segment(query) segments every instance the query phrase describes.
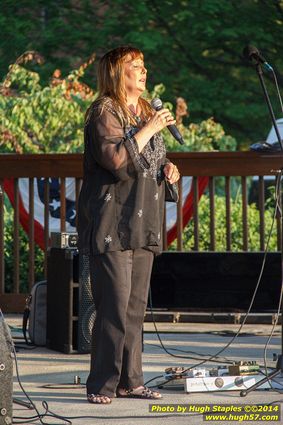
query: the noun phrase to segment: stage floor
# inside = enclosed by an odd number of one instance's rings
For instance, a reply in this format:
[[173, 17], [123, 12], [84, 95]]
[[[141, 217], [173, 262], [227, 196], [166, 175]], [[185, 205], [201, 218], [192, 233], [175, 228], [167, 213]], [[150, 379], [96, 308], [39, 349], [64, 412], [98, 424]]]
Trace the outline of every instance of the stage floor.
[[[203, 421], [202, 413], [172, 413], [168, 412], [156, 413], [149, 412], [149, 406], [153, 404], [159, 404], [165, 407], [169, 405], [229, 405], [247, 405], [277, 403], [283, 402], [283, 395], [273, 390], [258, 390], [241, 399], [238, 391], [207, 392], [186, 394], [184, 390], [171, 388], [160, 390], [164, 397], [159, 403], [143, 400], [114, 399], [111, 405], [102, 406], [92, 405], [86, 402], [85, 395], [85, 389], [81, 386], [72, 385], [67, 389], [65, 384], [72, 384], [75, 376], [79, 376], [83, 384], [86, 380], [89, 366], [89, 354], [74, 354], [68, 355], [43, 348], [29, 349], [19, 348], [17, 355], [20, 375], [24, 388], [36, 404], [39, 411], [44, 412], [42, 405], [43, 399], [47, 402], [50, 410], [58, 415], [70, 417], [84, 416], [89, 418], [70, 419], [74, 425], [89, 424], [110, 425], [181, 424], [200, 425]], [[160, 331], [160, 336], [167, 350], [178, 356], [182, 355], [195, 358], [184, 359], [168, 356], [161, 347], [152, 323], [146, 322], [144, 328], [144, 342], [143, 365], [145, 381], [164, 373], [165, 368], [179, 366], [190, 367], [197, 364], [204, 355], [214, 354], [227, 344], [239, 328], [239, 325], [202, 323], [157, 323], [157, 327]], [[218, 363], [209, 362], [205, 366], [210, 369], [231, 360], [256, 361], [263, 366], [263, 355], [264, 347], [271, 330], [271, 325], [248, 324], [242, 330], [242, 334], [222, 353]], [[281, 327], [277, 326], [269, 345], [268, 356], [268, 366], [275, 367], [276, 362], [273, 361], [273, 353], [280, 354], [281, 350]], [[12, 327], [12, 334], [17, 346], [22, 347], [18, 342], [22, 341], [21, 315], [5, 315], [6, 322]], [[35, 415], [34, 410], [29, 410], [14, 403], [13, 417], [26, 417]], [[26, 400], [14, 376], [14, 398]], [[43, 421], [51, 423], [66, 423], [47, 417]], [[212, 423], [231, 424], [235, 422], [225, 420]], [[28, 419], [24, 423], [29, 424], [34, 423]], [[278, 423], [269, 419], [268, 423]], [[178, 349], [186, 352], [176, 351]]]

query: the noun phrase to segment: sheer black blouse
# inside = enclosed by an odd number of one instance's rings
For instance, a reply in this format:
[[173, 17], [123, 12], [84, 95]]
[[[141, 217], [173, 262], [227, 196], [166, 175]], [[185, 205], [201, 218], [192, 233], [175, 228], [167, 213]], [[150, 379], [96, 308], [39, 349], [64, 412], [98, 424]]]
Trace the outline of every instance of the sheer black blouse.
[[98, 254], [110, 251], [124, 250], [144, 247], [158, 254], [162, 249], [162, 229], [165, 203], [164, 198], [164, 182], [162, 178], [162, 168], [168, 161], [165, 157], [165, 147], [160, 133], [155, 134], [139, 154], [134, 134], [139, 130], [138, 126], [125, 125], [122, 112], [114, 104], [110, 98], [106, 98], [101, 101], [93, 103], [85, 125], [84, 177], [79, 199], [78, 220], [79, 246], [81, 253], [87, 253]]

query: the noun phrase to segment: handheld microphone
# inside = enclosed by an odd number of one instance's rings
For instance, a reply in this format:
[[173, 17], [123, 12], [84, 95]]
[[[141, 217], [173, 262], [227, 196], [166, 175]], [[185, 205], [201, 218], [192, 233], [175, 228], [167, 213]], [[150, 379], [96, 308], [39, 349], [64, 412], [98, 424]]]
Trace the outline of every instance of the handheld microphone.
[[[167, 127], [170, 132], [175, 139], [181, 144], [184, 144], [184, 141], [178, 129], [175, 125], [168, 125]], [[157, 111], [161, 110], [163, 107], [162, 101], [158, 98], [154, 98], [153, 100], [152, 98], [151, 104], [152, 108]]]
[[255, 60], [258, 62], [262, 63], [267, 70], [269, 71], [273, 71], [273, 69], [271, 65], [270, 65], [262, 55], [258, 49], [254, 46], [248, 45], [243, 50], [243, 56], [247, 59], [251, 61], [254, 59]]

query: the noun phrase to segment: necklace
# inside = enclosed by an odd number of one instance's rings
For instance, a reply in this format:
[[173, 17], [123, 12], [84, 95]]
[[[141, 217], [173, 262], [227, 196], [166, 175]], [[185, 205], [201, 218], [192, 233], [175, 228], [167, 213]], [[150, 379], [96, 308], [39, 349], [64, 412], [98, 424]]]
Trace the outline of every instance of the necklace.
[[142, 121], [141, 117], [137, 115], [133, 114], [134, 119], [136, 120], [137, 124], [140, 124]]
[[137, 125], [140, 125], [142, 123], [142, 119], [140, 115], [135, 112], [140, 112], [140, 108], [138, 106], [135, 108], [131, 105], [129, 108], [129, 110], [131, 114]]

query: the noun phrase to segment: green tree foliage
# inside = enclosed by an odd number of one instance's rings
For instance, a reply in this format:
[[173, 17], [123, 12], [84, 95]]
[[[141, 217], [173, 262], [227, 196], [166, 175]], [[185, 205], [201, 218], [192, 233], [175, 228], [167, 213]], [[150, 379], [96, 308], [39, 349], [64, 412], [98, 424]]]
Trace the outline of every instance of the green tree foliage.
[[180, 145], [166, 129], [163, 133], [166, 142], [167, 150], [170, 151], [209, 151], [217, 150], [222, 151], [235, 150], [236, 146], [236, 141], [231, 135], [226, 135], [221, 124], [215, 122], [212, 117], [203, 121], [198, 124], [192, 123], [188, 126], [181, 124], [178, 126], [186, 144]]
[[[236, 252], [243, 250], [243, 229], [241, 225], [242, 221], [242, 199], [237, 195], [236, 198], [231, 200], [231, 251]], [[216, 195], [215, 200], [215, 251], [226, 251], [226, 202], [225, 197]], [[199, 251], [207, 251], [211, 250], [209, 237], [210, 231], [209, 196], [205, 194], [201, 197], [199, 204]], [[260, 215], [257, 207], [255, 203], [248, 205], [248, 247], [249, 251], [259, 251], [260, 241], [260, 235], [259, 231], [260, 225]], [[192, 219], [184, 229], [183, 236], [184, 249], [189, 251], [194, 249], [194, 220]], [[271, 207], [265, 210], [265, 240], [267, 244], [268, 237], [272, 224], [274, 212], [274, 208]], [[277, 251], [276, 225], [274, 224], [269, 244], [269, 251]], [[176, 249], [176, 240], [170, 249]]]
[[[0, 99], [0, 130], [1, 134], [0, 145], [0, 152], [34, 153], [67, 152], [78, 152], [83, 150], [83, 137], [84, 115], [87, 108], [97, 95], [86, 84], [80, 83], [87, 66], [94, 60], [93, 56], [89, 61], [83, 64], [79, 69], [72, 72], [64, 79], [60, 78], [61, 72], [57, 69], [50, 80], [46, 85], [42, 84], [38, 73], [27, 69], [17, 63], [12, 65], [1, 86]], [[166, 145], [169, 150], [203, 151], [216, 150], [234, 150], [237, 142], [231, 136], [226, 135], [221, 125], [210, 118], [197, 124], [184, 125], [182, 119], [187, 114], [185, 101], [181, 100], [177, 106], [176, 112], [177, 120], [185, 142], [184, 147], [179, 145], [167, 130], [163, 131]], [[149, 102], [153, 97], [161, 95], [165, 90], [164, 84], [159, 84], [154, 87], [153, 91], [144, 93]], [[34, 52], [29, 52], [21, 57], [23, 62], [30, 60], [39, 60], [39, 55]], [[175, 112], [172, 103], [165, 102], [165, 105]]]
[[[22, 0], [18, 2], [11, 0], [2, 0], [0, 11], [1, 38], [0, 43], [0, 73], [1, 77], [7, 73], [7, 65], [13, 63], [26, 50], [36, 50], [42, 53], [46, 61], [45, 66], [40, 70], [45, 83], [56, 68], [62, 69], [63, 73], [68, 73], [70, 69], [74, 69], [98, 47], [94, 41], [99, 18], [101, 14], [96, 6], [96, 1], [84, 0], [73, 1], [69, 0]], [[35, 70], [40, 69], [36, 65]]]
[[[189, 103], [194, 122], [202, 120], [211, 115], [233, 135], [240, 137], [242, 141], [255, 141], [263, 139], [270, 127], [270, 121], [256, 73], [242, 58], [243, 47], [250, 43], [258, 46], [271, 63], [277, 66], [278, 79], [282, 84], [283, 76], [280, 72], [283, 66], [283, 61], [281, 55], [283, 35], [282, 29], [283, 19], [283, 2], [274, 0], [207, 0], [203, 1], [191, 0], [176, 1], [142, 0], [138, 2], [131, 0], [125, 3], [121, 0], [117, 0], [107, 15], [107, 27], [103, 29], [109, 47], [113, 44], [113, 35], [119, 32], [120, 36], [117, 42], [123, 42], [137, 44], [146, 52], [146, 61], [149, 65], [150, 77], [154, 84], [160, 80], [166, 85], [168, 100], [180, 93]], [[271, 82], [268, 86], [274, 99], [275, 91]], [[276, 113], [281, 114], [278, 107]], [[273, 78], [268, 75], [269, 81]], [[119, 24], [123, 20], [123, 25]]]
[[[199, 122], [211, 117], [223, 124], [225, 130], [246, 145], [251, 142], [264, 139], [270, 127], [270, 120], [256, 73], [242, 58], [242, 48], [250, 43], [258, 47], [276, 70], [280, 86], [283, 80], [283, 59], [281, 54], [283, 37], [282, 27], [283, 21], [283, 0], [139, 0], [81, 0], [74, 2], [70, 0], [26, 0], [19, 2], [8, 0], [2, 0], [0, 14], [1, 33], [0, 48], [0, 72], [3, 76], [7, 71], [7, 64], [14, 62], [17, 56], [27, 49], [39, 50], [47, 60], [40, 72], [45, 83], [55, 68], [61, 68], [64, 75], [74, 68], [94, 51], [99, 56], [107, 50], [120, 44], [129, 43], [136, 45], [144, 51], [148, 70], [150, 90], [161, 81], [166, 85], [165, 97], [172, 102], [181, 94], [189, 104], [193, 122]], [[85, 81], [92, 86], [95, 76], [95, 66], [87, 70]], [[267, 75], [267, 83], [272, 99], [275, 99], [275, 91], [271, 73]], [[276, 116], [281, 115], [277, 102], [274, 102]]]
[[[211, 117], [199, 123], [191, 123], [188, 125], [184, 125], [183, 118], [189, 115], [187, 104], [184, 99], [179, 97], [177, 100], [175, 109], [171, 102], [164, 102], [164, 106], [170, 109], [176, 117], [177, 124], [185, 143], [182, 145], [179, 144], [167, 129], [162, 130], [163, 136], [166, 146], [167, 151], [181, 151], [185, 152], [192, 151], [214, 151], [212, 150], [225, 151], [236, 150], [237, 144], [236, 140], [231, 136], [226, 134], [221, 124], [215, 122], [215, 120]], [[152, 92], [146, 92], [145, 96], [149, 101], [156, 97], [161, 97], [166, 90], [165, 86], [162, 83], [155, 86]]]
[[[59, 77], [53, 77], [48, 85], [41, 86], [39, 74], [31, 71], [17, 64], [13, 64], [1, 87], [0, 102], [0, 116], [1, 122], [0, 127], [1, 135], [0, 146], [2, 152], [33, 153], [62, 152], [75, 152], [82, 150], [83, 138], [84, 112], [96, 95], [86, 86], [81, 84], [79, 80], [87, 64], [83, 65], [80, 69], [71, 73], [64, 79], [60, 79], [60, 70], [54, 73]], [[32, 59], [38, 57], [36, 53], [29, 52], [26, 56]]]

